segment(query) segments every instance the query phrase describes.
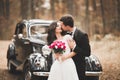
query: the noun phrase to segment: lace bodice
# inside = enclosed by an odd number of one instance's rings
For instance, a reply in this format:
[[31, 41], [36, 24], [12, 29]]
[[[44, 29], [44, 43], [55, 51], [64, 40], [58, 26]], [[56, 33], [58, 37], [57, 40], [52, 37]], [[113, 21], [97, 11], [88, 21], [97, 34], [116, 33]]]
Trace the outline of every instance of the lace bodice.
[[68, 40], [72, 39], [73, 38], [69, 35], [65, 35], [62, 40], [64, 43], [65, 41], [66, 48], [64, 54], [69, 54], [70, 52], [70, 48], [67, 41]]

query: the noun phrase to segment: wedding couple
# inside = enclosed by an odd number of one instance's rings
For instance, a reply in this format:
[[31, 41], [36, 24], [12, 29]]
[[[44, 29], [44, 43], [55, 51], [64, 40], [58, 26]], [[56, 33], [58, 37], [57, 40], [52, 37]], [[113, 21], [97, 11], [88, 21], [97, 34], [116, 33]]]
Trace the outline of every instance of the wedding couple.
[[[52, 66], [51, 67], [50, 74], [48, 78], [48, 80], [85, 80], [85, 58], [86, 56], [90, 56], [91, 48], [90, 50], [89, 40], [87, 34], [82, 32], [75, 27], [74, 26], [74, 21], [72, 16], [70, 15], [64, 15], [66, 16], [62, 16], [60, 20], [58, 22], [54, 22], [49, 26], [48, 33], [47, 42], [48, 40], [48, 45], [49, 45], [55, 41], [55, 40], [59, 40], [64, 42], [66, 46], [65, 52], [63, 54], [59, 54], [59, 53], [54, 54], [54, 56], [56, 59]], [[70, 33], [71, 31], [72, 33], [72, 35], [66, 34], [65, 33], [66, 31]]]

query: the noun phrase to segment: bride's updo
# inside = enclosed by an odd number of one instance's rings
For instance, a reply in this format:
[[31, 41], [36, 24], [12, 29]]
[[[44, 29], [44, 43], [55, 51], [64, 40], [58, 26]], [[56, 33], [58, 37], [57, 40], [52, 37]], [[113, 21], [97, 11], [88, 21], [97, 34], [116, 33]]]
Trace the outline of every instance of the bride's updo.
[[[52, 22], [49, 27], [47, 31], [48, 33], [47, 40], [49, 46], [53, 41], [57, 39], [56, 35], [55, 34], [55, 30], [58, 25], [57, 26], [57, 21], [53, 22]], [[67, 33], [63, 31], [62, 30], [61, 35], [65, 35]]]

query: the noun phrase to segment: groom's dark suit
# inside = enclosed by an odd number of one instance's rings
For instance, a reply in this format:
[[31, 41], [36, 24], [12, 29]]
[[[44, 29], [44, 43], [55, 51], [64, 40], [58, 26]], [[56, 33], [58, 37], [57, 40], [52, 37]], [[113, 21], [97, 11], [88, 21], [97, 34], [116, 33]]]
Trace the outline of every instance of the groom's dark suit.
[[72, 58], [75, 63], [77, 71], [79, 78], [79, 80], [85, 80], [85, 58], [86, 56], [90, 56], [91, 52], [90, 45], [89, 44], [89, 40], [87, 34], [84, 33], [77, 29], [76, 29], [73, 35], [73, 39], [75, 40], [76, 44], [76, 46], [73, 51], [77, 54], [76, 55], [72, 57]]

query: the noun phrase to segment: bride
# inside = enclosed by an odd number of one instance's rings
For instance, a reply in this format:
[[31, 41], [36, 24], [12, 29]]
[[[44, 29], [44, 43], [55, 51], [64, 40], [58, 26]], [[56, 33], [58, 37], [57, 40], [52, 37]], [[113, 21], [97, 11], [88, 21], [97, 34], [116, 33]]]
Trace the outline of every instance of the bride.
[[50, 26], [49, 26], [47, 39], [48, 43], [49, 46], [53, 41], [58, 40], [62, 41], [64, 42], [66, 47], [65, 51], [62, 55], [62, 56], [61, 58], [61, 54], [57, 53], [54, 54], [55, 59], [56, 59], [52, 65], [51, 68], [50, 73], [48, 79], [49, 80], [79, 80], [78, 77], [75, 64], [74, 63], [71, 57], [75, 55], [75, 53], [73, 52], [71, 52], [71, 50], [69, 46], [67, 41], [69, 40], [73, 40], [72, 39], [70, 35], [64, 35], [64, 34], [59, 23], [60, 22], [53, 22], [53, 24], [52, 22]]

